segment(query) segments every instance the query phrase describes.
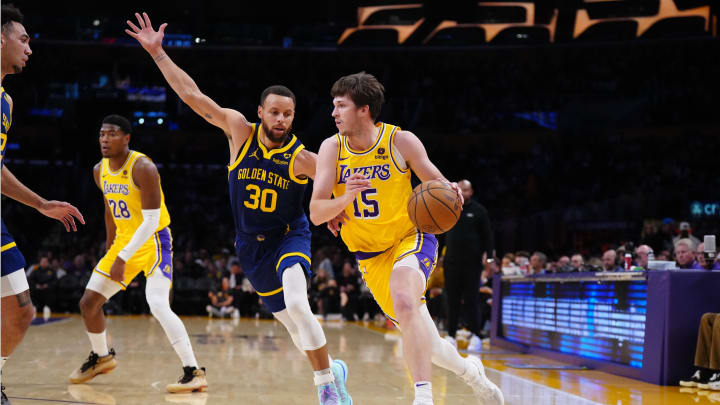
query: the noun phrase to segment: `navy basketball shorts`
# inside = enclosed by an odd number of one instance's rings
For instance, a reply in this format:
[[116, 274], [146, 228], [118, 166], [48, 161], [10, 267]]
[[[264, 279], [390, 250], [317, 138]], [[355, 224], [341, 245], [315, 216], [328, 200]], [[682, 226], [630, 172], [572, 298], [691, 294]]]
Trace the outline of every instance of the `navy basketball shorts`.
[[272, 313], [279, 312], [285, 309], [285, 303], [282, 282], [283, 271], [299, 262], [309, 278], [311, 274], [311, 234], [307, 225], [298, 229], [291, 230], [285, 235], [275, 239], [257, 240], [245, 240], [240, 238], [236, 238], [236, 251], [240, 264], [249, 280], [263, 302]]

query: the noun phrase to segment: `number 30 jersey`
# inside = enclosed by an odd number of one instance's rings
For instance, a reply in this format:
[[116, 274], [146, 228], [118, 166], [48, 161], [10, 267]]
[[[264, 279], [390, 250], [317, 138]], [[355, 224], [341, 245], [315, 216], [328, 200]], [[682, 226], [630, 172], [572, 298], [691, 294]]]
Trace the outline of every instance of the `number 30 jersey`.
[[[125, 163], [116, 171], [109, 170], [109, 159], [103, 158], [101, 162], [100, 179], [100, 186], [116, 226], [116, 234], [114, 243], [125, 243], [129, 242], [136, 230], [143, 223], [141, 191], [134, 183], [132, 179], [133, 168], [139, 158], [148, 156], [136, 151], [130, 151]], [[165, 204], [164, 194], [161, 187], [161, 213], [160, 222], [155, 232], [161, 230], [170, 224], [170, 216]]]
[[339, 146], [337, 160], [336, 178], [333, 189], [334, 197], [344, 195], [346, 179], [358, 171], [371, 181], [371, 188], [358, 194], [353, 203], [346, 207], [345, 212], [350, 219], [341, 229], [341, 237], [351, 252], [381, 252], [391, 247], [415, 229], [409, 218], [406, 207], [411, 193], [411, 172], [394, 146], [394, 139], [400, 128], [387, 123], [376, 123], [379, 133], [376, 143], [369, 149], [364, 151], [354, 151], [349, 145], [347, 137], [336, 133]]
[[231, 206], [238, 236], [254, 238], [258, 235], [269, 235], [276, 231], [286, 231], [301, 218], [306, 222], [303, 204], [308, 178], [301, 179], [294, 175], [294, 161], [304, 146], [293, 134], [285, 145], [280, 148], [268, 150], [259, 138], [262, 124], [251, 124], [251, 134], [245, 142], [234, 163], [228, 166], [228, 178]]

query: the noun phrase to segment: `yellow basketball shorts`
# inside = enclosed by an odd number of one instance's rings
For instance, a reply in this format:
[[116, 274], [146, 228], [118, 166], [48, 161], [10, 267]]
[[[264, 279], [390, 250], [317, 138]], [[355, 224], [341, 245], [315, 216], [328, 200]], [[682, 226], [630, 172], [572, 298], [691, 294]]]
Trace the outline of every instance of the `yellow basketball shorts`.
[[[417, 231], [414, 231], [403, 238], [390, 248], [381, 252], [355, 252], [359, 269], [366, 284], [385, 315], [397, 324], [393, 307], [393, 302], [390, 290], [390, 278], [395, 264], [400, 261], [413, 256], [417, 259], [418, 269], [424, 274], [426, 283], [435, 267], [438, 255], [438, 242], [434, 235]], [[419, 300], [423, 303], [425, 299], [423, 295]]]
[[[166, 277], [172, 281], [172, 239], [170, 228], [167, 227], [155, 233], [126, 263], [125, 268], [124, 280], [120, 283], [123, 290], [140, 272], [144, 272], [147, 279], [157, 268]], [[94, 271], [110, 279], [111, 267], [120, 251], [128, 241], [118, 243], [116, 241], [97, 265]]]

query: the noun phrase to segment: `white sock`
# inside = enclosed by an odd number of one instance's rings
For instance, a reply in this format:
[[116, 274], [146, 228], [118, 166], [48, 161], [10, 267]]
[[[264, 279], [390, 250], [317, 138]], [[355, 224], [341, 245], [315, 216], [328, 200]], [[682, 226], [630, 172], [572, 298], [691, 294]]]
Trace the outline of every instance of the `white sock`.
[[96, 353], [97, 355], [101, 357], [105, 356], [109, 354], [106, 335], [106, 330], [100, 333], [96, 333], [86, 332], [90, 340], [92, 351]]
[[8, 357], [0, 357], [0, 371], [1, 371], [4, 365], [7, 360]]
[[431, 382], [427, 381], [419, 381], [415, 383], [415, 400], [423, 399], [422, 400], [432, 401], [432, 386]]
[[330, 368], [318, 371], [314, 371], [314, 382], [316, 386], [326, 385], [334, 382], [334, 376], [332, 373]]

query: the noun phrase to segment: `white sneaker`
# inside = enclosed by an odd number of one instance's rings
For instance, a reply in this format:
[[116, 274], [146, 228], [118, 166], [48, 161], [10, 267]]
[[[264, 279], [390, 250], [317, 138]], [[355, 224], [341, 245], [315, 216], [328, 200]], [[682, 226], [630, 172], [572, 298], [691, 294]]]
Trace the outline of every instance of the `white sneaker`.
[[482, 344], [483, 346], [482, 340], [476, 335], [474, 333], [470, 339], [467, 349], [468, 352], [481, 352], [482, 350]]
[[206, 308], [207, 314], [208, 312], [208, 317], [212, 318], [213, 316], [213, 311], [211, 306], [209, 305], [207, 305]]
[[457, 343], [456, 339], [449, 335], [448, 335], [444, 337], [444, 341], [445, 340], [448, 342], [457, 350]]
[[468, 368], [463, 376], [459, 377], [471, 387], [476, 398], [480, 404], [487, 405], [504, 405], [504, 398], [500, 389], [486, 377], [483, 365], [479, 357], [469, 356], [466, 358]]
[[714, 381], [707, 384], [709, 390], [720, 391], [720, 381]]

